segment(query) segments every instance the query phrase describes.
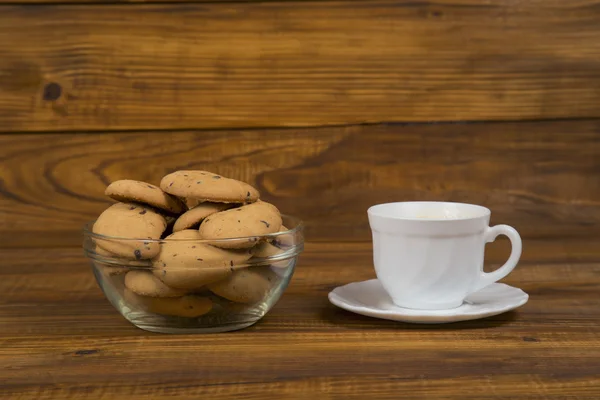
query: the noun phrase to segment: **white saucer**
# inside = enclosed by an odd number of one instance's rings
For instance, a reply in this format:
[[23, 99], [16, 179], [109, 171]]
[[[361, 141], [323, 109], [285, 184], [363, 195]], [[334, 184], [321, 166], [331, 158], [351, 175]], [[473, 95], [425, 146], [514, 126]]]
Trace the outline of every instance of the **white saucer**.
[[503, 313], [522, 306], [528, 301], [529, 295], [520, 289], [501, 283], [495, 283], [469, 296], [463, 305], [453, 309], [441, 310], [419, 310], [403, 308], [394, 305], [391, 299], [377, 279], [352, 283], [334, 289], [328, 296], [331, 303], [343, 309], [363, 315], [372, 317], [404, 322], [436, 324], [478, 319]]

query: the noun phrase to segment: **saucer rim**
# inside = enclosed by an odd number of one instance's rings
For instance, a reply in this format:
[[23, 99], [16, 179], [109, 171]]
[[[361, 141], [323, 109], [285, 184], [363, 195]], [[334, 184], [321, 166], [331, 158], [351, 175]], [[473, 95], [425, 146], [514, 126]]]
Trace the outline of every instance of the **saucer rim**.
[[354, 282], [339, 286], [330, 291], [328, 295], [329, 301], [334, 305], [344, 310], [369, 317], [396, 321], [401, 322], [434, 324], [439, 323], [447, 323], [471, 320], [485, 318], [504, 313], [521, 307], [527, 303], [529, 299], [529, 294], [519, 288], [500, 282], [496, 282], [482, 289], [476, 293], [486, 290], [493, 286], [503, 286], [511, 290], [518, 291], [522, 298], [517, 302], [499, 308], [494, 310], [479, 310], [476, 308], [467, 312], [460, 312], [460, 309], [470, 304], [464, 303], [460, 306], [452, 309], [424, 310], [405, 308], [394, 305], [394, 308], [390, 310], [383, 310], [368, 306], [361, 303], [349, 303], [341, 296], [336, 292], [347, 286], [361, 284], [379, 280], [376, 278]]

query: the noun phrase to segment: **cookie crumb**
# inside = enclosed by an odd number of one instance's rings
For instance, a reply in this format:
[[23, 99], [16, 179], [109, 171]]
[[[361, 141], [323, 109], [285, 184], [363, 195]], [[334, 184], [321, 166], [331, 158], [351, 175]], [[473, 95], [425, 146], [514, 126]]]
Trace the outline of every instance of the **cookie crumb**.
[[141, 251], [138, 249], [137, 248], [134, 252], [134, 257], [135, 255], [136, 260], [141, 260], [142, 256], [141, 255]]

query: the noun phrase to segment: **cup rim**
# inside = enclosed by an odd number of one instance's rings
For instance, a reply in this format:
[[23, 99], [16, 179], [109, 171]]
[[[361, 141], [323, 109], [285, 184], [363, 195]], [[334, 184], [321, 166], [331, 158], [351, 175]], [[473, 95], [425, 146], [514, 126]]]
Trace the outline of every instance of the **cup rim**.
[[[412, 221], [426, 223], [438, 222], [449, 223], [457, 221], [461, 221], [474, 220], [490, 216], [492, 211], [488, 208], [480, 205], [470, 203], [446, 201], [400, 201], [396, 202], [391, 202], [376, 204], [369, 207], [367, 211], [369, 216], [404, 221]], [[430, 218], [406, 217], [384, 214], [379, 209], [394, 204], [432, 204], [461, 206], [468, 207], [479, 210], [481, 213], [480, 215], [464, 217], [450, 218]]]

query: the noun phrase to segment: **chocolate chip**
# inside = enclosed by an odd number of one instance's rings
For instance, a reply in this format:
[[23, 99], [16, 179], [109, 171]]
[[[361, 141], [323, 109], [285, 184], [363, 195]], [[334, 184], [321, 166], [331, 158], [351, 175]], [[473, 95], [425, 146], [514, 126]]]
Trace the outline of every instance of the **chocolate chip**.
[[203, 259], [199, 258], [196, 259], [199, 261], [203, 261]]
[[201, 184], [203, 182], [201, 181], [197, 181], [197, 184]]
[[247, 197], [250, 197], [250, 193], [249, 190], [247, 193]]
[[231, 272], [234, 272], [234, 268], [232, 266], [230, 269]]
[[230, 266], [232, 266], [232, 268], [234, 264], [232, 260], [230, 262]]
[[155, 187], [151, 185], [147, 185], [147, 187], [151, 189], [155, 189]]
[[149, 242], [143, 242], [143, 244], [147, 246], [148, 244], [149, 246]]
[[241, 209], [239, 208], [235, 211], [241, 211]]
[[173, 257], [176, 257], [177, 255], [177, 253], [173, 254]]
[[195, 244], [194, 246], [190, 247], [192, 248], [196, 248]]
[[141, 252], [139, 249], [134, 251], [134, 255], [136, 259], [136, 260], [140, 260], [142, 258], [141, 253]]
[[147, 210], [142, 210], [142, 211], [138, 213], [141, 215], [143, 215], [147, 213]]
[[185, 177], [189, 176], [187, 174], [183, 174], [184, 178]]
[[215, 175], [211, 178], [216, 179], [221, 179], [221, 177], [217, 175]]
[[238, 224], [239, 223], [242, 221], [238, 220]]
[[136, 209], [136, 206], [131, 206], [130, 205], [129, 210], [133, 210]]
[[270, 226], [271, 225], [267, 222], [263, 220], [260, 220], [260, 222], [264, 223], [268, 229]]
[[163, 277], [166, 275], [167, 271], [165, 270], [163, 270]]
[[166, 267], [166, 263], [164, 262], [162, 262], [162, 266], [165, 267]]
[[174, 182], [171, 182], [169, 185], [170, 188], [172, 186]]

